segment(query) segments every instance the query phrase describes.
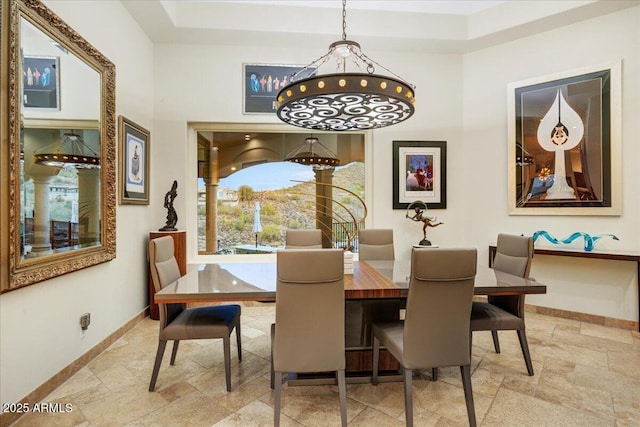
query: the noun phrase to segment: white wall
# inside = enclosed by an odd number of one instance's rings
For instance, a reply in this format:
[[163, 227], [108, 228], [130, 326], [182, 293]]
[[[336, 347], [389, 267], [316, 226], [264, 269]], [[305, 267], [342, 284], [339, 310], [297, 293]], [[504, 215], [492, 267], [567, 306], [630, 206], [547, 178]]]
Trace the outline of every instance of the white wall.
[[[188, 220], [196, 217], [196, 181], [194, 176], [187, 177], [188, 164], [195, 165], [195, 145], [187, 133], [187, 122], [245, 123], [249, 129], [252, 123], [282, 125], [274, 115], [242, 115], [242, 63], [304, 64], [326, 51], [327, 46], [320, 46], [315, 50], [289, 50], [247, 47], [226, 47], [202, 45], [156, 45], [156, 135], [152, 169], [165, 171], [153, 180], [167, 190], [175, 178], [179, 183], [179, 196], [174, 202], [179, 216], [178, 227], [192, 230], [188, 235], [188, 240], [196, 233], [195, 224]], [[410, 56], [385, 52], [366, 52], [379, 62], [393, 68], [394, 72], [416, 85], [417, 105], [415, 116], [404, 123], [372, 134], [373, 164], [368, 164], [374, 181], [367, 187], [377, 189], [372, 195], [366, 195], [373, 227], [393, 223], [396, 228], [399, 242], [407, 241], [406, 250], [400, 250], [408, 255], [410, 246], [422, 238], [422, 225], [403, 218], [406, 211], [392, 211], [391, 161], [393, 140], [448, 140], [448, 153], [454, 160], [449, 161], [449, 184], [454, 190], [462, 186], [461, 164], [454, 159], [463, 154], [459, 148], [462, 136], [460, 107], [462, 96], [460, 81], [462, 76], [460, 55], [444, 55], [422, 54]], [[429, 234], [436, 242], [442, 235], [457, 242], [462, 242], [463, 211], [461, 198], [450, 197], [447, 210], [432, 212], [448, 225], [429, 230]], [[161, 198], [164, 193], [159, 189], [151, 194], [155, 199], [154, 206], [161, 207]], [[154, 211], [156, 219], [160, 220], [164, 214], [162, 209]], [[196, 249], [192, 244], [189, 258], [193, 261]], [[299, 129], [284, 125], [287, 129]]]
[[[163, 225], [149, 222], [150, 206], [117, 206], [117, 251], [115, 260], [4, 294], [0, 295], [0, 379], [0, 394], [2, 403], [17, 402], [138, 314], [147, 306], [146, 257], [145, 241], [148, 231]], [[46, 5], [99, 50], [116, 65], [116, 111], [151, 131], [152, 153], [154, 136], [153, 121], [153, 49], [151, 43], [119, 2], [45, 1]], [[85, 312], [91, 312], [91, 324], [83, 339], [79, 323], [80, 315]]]
[[[417, 86], [416, 114], [407, 122], [369, 134], [367, 201], [370, 210], [369, 227], [393, 227], [396, 232], [397, 257], [408, 257], [411, 245], [421, 239], [421, 225], [407, 220], [404, 211], [392, 209], [392, 140], [447, 140], [447, 210], [432, 211], [445, 225], [428, 230], [429, 239], [443, 246], [471, 245], [479, 248], [479, 262], [486, 263], [489, 244], [494, 244], [498, 232], [525, 233], [546, 229], [561, 237], [579, 230], [593, 234], [615, 233], [621, 241], [603, 240], [597, 246], [603, 249], [640, 250], [640, 193], [631, 183], [638, 182], [638, 126], [639, 98], [638, 63], [640, 59], [638, 25], [639, 7], [616, 13], [464, 55], [413, 54], [366, 51], [369, 55]], [[507, 83], [618, 60], [623, 62], [622, 136], [623, 164], [623, 212], [620, 217], [576, 216], [509, 216], [507, 204]], [[159, 134], [154, 165], [166, 172], [155, 180], [166, 189], [177, 178], [185, 195], [175, 201], [181, 217], [177, 225], [195, 235], [195, 178], [188, 165], [195, 164], [195, 147], [186, 122], [245, 123], [279, 123], [274, 116], [242, 115], [242, 63], [271, 63], [304, 64], [324, 53], [326, 46], [315, 46], [302, 50], [259, 47], [191, 45], [156, 45], [156, 128]], [[529, 303], [629, 320], [638, 320], [636, 280], [632, 264], [585, 261], [578, 265], [561, 257], [559, 262], [567, 269], [561, 274], [549, 267], [549, 257], [538, 256], [534, 261], [533, 272], [538, 280], [549, 285], [549, 294], [528, 298]], [[189, 241], [191, 262], [196, 262], [194, 242]], [[155, 191], [157, 208], [163, 191]], [[158, 208], [154, 213], [159, 221], [164, 213]], [[580, 269], [592, 270], [592, 274], [578, 275]], [[631, 273], [617, 274], [620, 268]], [[603, 270], [609, 274], [595, 274]]]
[[[481, 249], [479, 256], [484, 263], [487, 258], [487, 244], [494, 244], [497, 232], [523, 233], [529, 235], [538, 230], [546, 230], [560, 239], [578, 231], [594, 234], [614, 233], [621, 241], [603, 239], [598, 244], [599, 249], [622, 249], [640, 251], [640, 193], [637, 184], [640, 180], [639, 162], [640, 112], [640, 6], [626, 10], [465, 55], [463, 84], [464, 168], [466, 186], [453, 197], [464, 198], [468, 221], [464, 233], [467, 242]], [[622, 215], [618, 217], [592, 216], [509, 216], [507, 202], [507, 161], [514, 161], [507, 158], [507, 87], [508, 83], [594, 65], [622, 61]], [[638, 293], [636, 282], [635, 264], [595, 260], [574, 260], [564, 257], [535, 256], [531, 275], [548, 286], [548, 293], [543, 296], [528, 297], [528, 303], [630, 320], [638, 320]], [[541, 239], [535, 247], [550, 246]]]
[[[416, 114], [408, 122], [368, 134], [367, 201], [370, 211], [368, 227], [394, 227], [396, 236], [397, 257], [409, 257], [411, 245], [421, 239], [421, 225], [405, 219], [405, 211], [392, 209], [392, 140], [447, 140], [447, 209], [431, 211], [446, 224], [428, 231], [429, 239], [443, 246], [473, 245], [479, 249], [479, 262], [486, 263], [489, 244], [494, 244], [497, 232], [530, 233], [544, 228], [562, 237], [579, 230], [593, 234], [614, 233], [622, 239], [618, 242], [602, 240], [598, 248], [640, 250], [640, 193], [631, 183], [638, 182], [638, 128], [639, 98], [638, 63], [640, 59], [638, 25], [639, 7], [616, 13], [465, 55], [411, 54], [367, 51], [368, 55], [417, 86]], [[623, 61], [623, 213], [621, 217], [509, 216], [507, 205], [507, 83], [515, 81], [617, 60]], [[156, 128], [158, 132], [155, 166], [167, 172], [154, 180], [166, 189], [177, 178], [185, 194], [175, 202], [181, 217], [177, 225], [195, 235], [195, 175], [188, 175], [189, 164], [195, 164], [195, 145], [187, 127], [188, 121], [227, 123], [279, 123], [274, 116], [242, 115], [242, 63], [304, 64], [324, 53], [326, 46], [314, 46], [304, 50], [284, 50], [277, 48], [230, 46], [156, 45]], [[637, 290], [633, 264], [585, 261], [578, 264], [564, 258], [559, 261], [566, 269], [561, 274], [548, 266], [550, 256], [534, 259], [533, 272], [538, 280], [549, 285], [548, 295], [529, 297], [529, 303], [629, 320], [638, 320]], [[190, 241], [189, 261], [196, 262], [194, 241]], [[163, 191], [151, 192], [159, 208]], [[581, 269], [592, 270], [587, 276], [576, 274]], [[164, 211], [156, 209], [154, 218], [161, 219]], [[595, 274], [603, 269], [609, 274]]]
[[[372, 227], [393, 227], [396, 231], [399, 258], [409, 256], [409, 246], [421, 238], [421, 226], [404, 218], [405, 212], [392, 210], [391, 165], [392, 140], [447, 140], [448, 193], [447, 209], [433, 212], [446, 224], [428, 231], [431, 240], [444, 246], [469, 245], [479, 247], [479, 262], [485, 262], [487, 245], [494, 243], [497, 232], [530, 233], [543, 227], [561, 234], [578, 230], [594, 233], [612, 232], [621, 237], [620, 248], [640, 250], [639, 160], [640, 72], [640, 6], [614, 14], [466, 55], [409, 54], [367, 51], [368, 55], [417, 85], [416, 115], [408, 122], [369, 134], [372, 150], [368, 163], [369, 189], [375, 189], [368, 199]], [[117, 111], [151, 131], [151, 206], [117, 206], [117, 256], [116, 260], [0, 296], [2, 402], [16, 402], [130, 319], [146, 306], [146, 234], [164, 224], [163, 196], [175, 178], [180, 183], [175, 201], [179, 228], [189, 230], [195, 217], [196, 174], [187, 167], [195, 161], [195, 146], [189, 145], [188, 122], [278, 123], [274, 116], [242, 115], [242, 63], [272, 63], [305, 64], [326, 51], [326, 45], [303, 50], [195, 45], [152, 45], [118, 2], [45, 2], [116, 64], [117, 90]], [[616, 59], [623, 59], [623, 214], [619, 217], [512, 217], [507, 214], [506, 173], [507, 151], [506, 85], [510, 82]], [[638, 319], [634, 273], [581, 275], [578, 279], [565, 271], [564, 259], [535, 257], [533, 275], [550, 286], [550, 293], [528, 302], [632, 320]], [[85, 338], [80, 340], [79, 315], [91, 310], [93, 322]], [[596, 271], [618, 272], [617, 264], [596, 263]], [[562, 264], [560, 268], [545, 267], [545, 263]], [[597, 275], [599, 283], [583, 284]]]

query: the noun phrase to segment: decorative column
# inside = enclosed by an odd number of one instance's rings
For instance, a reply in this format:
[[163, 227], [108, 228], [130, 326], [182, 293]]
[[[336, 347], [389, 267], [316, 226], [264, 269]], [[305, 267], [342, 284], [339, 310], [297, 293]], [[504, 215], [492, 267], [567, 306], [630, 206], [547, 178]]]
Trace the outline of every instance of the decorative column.
[[78, 172], [78, 241], [80, 245], [85, 244], [94, 244], [101, 241], [100, 188], [100, 169], [92, 169], [80, 168]]
[[332, 183], [334, 168], [314, 168], [316, 184], [316, 227], [322, 231], [322, 244], [323, 248], [331, 248], [333, 245], [333, 232], [332, 225], [333, 217], [332, 204], [333, 200], [332, 195]]
[[49, 195], [50, 189], [50, 182], [53, 177], [49, 175], [31, 174], [34, 185], [34, 218], [33, 243], [31, 252], [35, 255], [43, 255], [51, 252], [50, 233]]
[[218, 148], [210, 145], [208, 152], [207, 174], [204, 178], [206, 193], [206, 253], [214, 253], [218, 250], [217, 239], [217, 202], [218, 180]]

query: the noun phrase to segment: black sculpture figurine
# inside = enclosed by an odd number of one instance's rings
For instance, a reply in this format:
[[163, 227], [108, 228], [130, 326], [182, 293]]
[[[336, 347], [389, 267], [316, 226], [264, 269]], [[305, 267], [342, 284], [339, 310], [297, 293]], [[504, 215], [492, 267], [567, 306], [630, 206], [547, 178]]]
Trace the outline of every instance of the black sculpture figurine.
[[174, 180], [173, 184], [170, 191], [166, 193], [165, 197], [164, 206], [168, 210], [167, 215], [167, 220], [165, 226], [159, 229], [159, 231], [177, 231], [177, 228], [175, 228], [178, 218], [177, 214], [173, 206], [173, 202], [177, 195], [177, 180]]

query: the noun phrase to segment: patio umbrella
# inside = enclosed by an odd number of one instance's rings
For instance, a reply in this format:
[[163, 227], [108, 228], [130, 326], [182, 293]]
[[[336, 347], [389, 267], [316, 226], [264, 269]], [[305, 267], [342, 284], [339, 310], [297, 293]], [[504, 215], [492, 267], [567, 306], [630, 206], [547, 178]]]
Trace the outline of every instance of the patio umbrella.
[[253, 231], [255, 234], [255, 244], [257, 249], [258, 243], [258, 233], [262, 232], [262, 227], [260, 221], [260, 210], [261, 210], [259, 202], [256, 201], [255, 203], [254, 220]]

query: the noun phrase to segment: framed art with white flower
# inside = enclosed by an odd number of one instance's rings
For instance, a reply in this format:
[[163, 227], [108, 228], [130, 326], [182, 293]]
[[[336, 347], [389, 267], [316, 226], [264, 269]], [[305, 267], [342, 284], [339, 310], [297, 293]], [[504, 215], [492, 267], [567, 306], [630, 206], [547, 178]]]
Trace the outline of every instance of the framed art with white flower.
[[508, 84], [508, 182], [509, 214], [514, 215], [621, 215], [621, 155], [620, 128], [621, 106], [621, 78], [620, 63], [601, 65]]

